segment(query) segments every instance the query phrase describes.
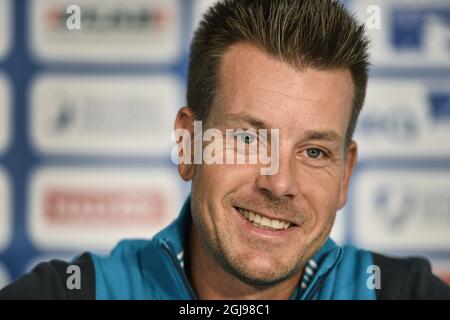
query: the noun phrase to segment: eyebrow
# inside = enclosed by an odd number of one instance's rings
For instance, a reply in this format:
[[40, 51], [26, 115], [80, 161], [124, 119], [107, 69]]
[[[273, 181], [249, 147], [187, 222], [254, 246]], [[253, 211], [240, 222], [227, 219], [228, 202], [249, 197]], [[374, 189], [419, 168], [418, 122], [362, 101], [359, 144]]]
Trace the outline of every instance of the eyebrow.
[[[245, 122], [249, 124], [258, 129], [268, 129], [272, 127], [262, 120], [254, 117], [244, 112], [240, 112], [238, 113], [228, 113], [223, 116], [223, 120], [228, 121], [226, 120], [234, 121]], [[305, 130], [304, 140], [321, 140], [339, 143], [343, 142], [343, 137], [334, 130], [326, 130], [322, 131], [314, 130]]]
[[245, 122], [258, 129], [266, 129], [271, 128], [270, 124], [269, 126], [264, 120], [258, 119], [245, 113], [229, 113], [224, 115], [222, 119], [226, 121], [229, 120], [234, 121]]
[[342, 136], [337, 133], [336, 131], [332, 130], [319, 131], [311, 130], [307, 130], [305, 133], [305, 140], [324, 140], [332, 142], [336, 142], [341, 143], [343, 140]]

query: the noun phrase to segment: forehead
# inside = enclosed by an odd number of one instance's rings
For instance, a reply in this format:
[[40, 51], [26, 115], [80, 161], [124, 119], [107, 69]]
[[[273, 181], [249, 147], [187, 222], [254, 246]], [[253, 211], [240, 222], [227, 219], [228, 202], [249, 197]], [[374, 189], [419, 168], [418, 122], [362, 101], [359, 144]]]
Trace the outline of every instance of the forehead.
[[219, 87], [211, 112], [217, 120], [229, 113], [246, 113], [257, 117], [269, 123], [274, 127], [292, 127], [298, 129], [330, 129], [339, 130], [342, 134], [346, 129], [350, 117], [353, 92], [353, 82], [349, 70], [335, 70], [323, 71], [310, 68], [300, 71], [283, 62], [248, 44], [239, 43], [228, 49], [223, 58], [219, 73]]

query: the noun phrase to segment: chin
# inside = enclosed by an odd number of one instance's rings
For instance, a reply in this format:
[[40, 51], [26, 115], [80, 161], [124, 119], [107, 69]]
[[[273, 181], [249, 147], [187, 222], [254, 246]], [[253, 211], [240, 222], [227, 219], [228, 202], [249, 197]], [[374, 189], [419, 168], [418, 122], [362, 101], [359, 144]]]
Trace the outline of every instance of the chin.
[[242, 261], [246, 261], [239, 266], [235, 266], [236, 275], [243, 281], [251, 285], [262, 286], [272, 285], [280, 282], [292, 276], [296, 273], [295, 262], [281, 262], [275, 257], [262, 257], [255, 257], [242, 259]]
[[263, 287], [272, 286], [285, 280], [289, 278], [293, 274], [280, 274], [279, 270], [275, 270], [273, 268], [269, 269], [261, 269], [256, 271], [251, 269], [251, 272], [241, 273], [239, 277], [242, 281], [246, 283], [254, 286]]

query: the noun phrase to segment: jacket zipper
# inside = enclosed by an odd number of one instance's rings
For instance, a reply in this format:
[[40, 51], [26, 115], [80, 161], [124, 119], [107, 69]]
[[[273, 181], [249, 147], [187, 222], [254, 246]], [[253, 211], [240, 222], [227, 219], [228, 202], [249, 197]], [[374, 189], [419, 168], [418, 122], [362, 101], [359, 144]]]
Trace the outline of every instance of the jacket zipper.
[[167, 240], [161, 242], [161, 244], [162, 248], [166, 251], [171, 259], [182, 279], [184, 285], [187, 290], [191, 300], [197, 300], [196, 296], [188, 280], [184, 271], [181, 266], [180, 262], [176, 256], [173, 252], [173, 249], [171, 243]]
[[[312, 288], [307, 296], [305, 296], [304, 300], [311, 300], [314, 296], [324, 284], [325, 280], [329, 275], [334, 268], [337, 262], [335, 262], [332, 267], [329, 268], [326, 273], [321, 276], [320, 277], [317, 281], [314, 287]], [[337, 258], [340, 259], [340, 256]]]
[[324, 281], [327, 276], [329, 272], [326, 273], [326, 274], [320, 277], [314, 287], [312, 288], [307, 296], [305, 296], [304, 300], [311, 300], [313, 296], [317, 293], [322, 286], [324, 282]]

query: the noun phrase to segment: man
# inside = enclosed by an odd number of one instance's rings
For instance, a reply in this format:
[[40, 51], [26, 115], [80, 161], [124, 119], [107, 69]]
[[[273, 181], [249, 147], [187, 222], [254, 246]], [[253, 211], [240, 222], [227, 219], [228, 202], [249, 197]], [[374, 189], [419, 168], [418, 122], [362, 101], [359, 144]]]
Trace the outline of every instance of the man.
[[[0, 294], [2, 298], [170, 299], [381, 299], [450, 298], [449, 288], [431, 273], [429, 262], [418, 258], [396, 259], [351, 247], [339, 247], [329, 237], [337, 210], [344, 206], [350, 179], [357, 157], [357, 147], [352, 137], [365, 96], [368, 68], [368, 45], [363, 26], [359, 25], [340, 3], [329, 0], [224, 0], [208, 11], [196, 33], [191, 47], [187, 98], [189, 106], [179, 110], [174, 128], [195, 137], [191, 140], [184, 134], [179, 140], [181, 161], [178, 166], [180, 175], [185, 181], [192, 181], [192, 192], [177, 220], [150, 240], [123, 241], [106, 258], [88, 252], [70, 263], [57, 261], [41, 264], [30, 273], [4, 289]], [[231, 160], [236, 160], [239, 153], [250, 156], [250, 148], [254, 144], [276, 156], [276, 170], [264, 175], [261, 170], [266, 164], [260, 160], [254, 163], [190, 161], [197, 138], [195, 122], [201, 120], [202, 130], [215, 129], [217, 140], [222, 135], [244, 143], [244, 150], [226, 142], [209, 154], [217, 159], [231, 154]], [[71, 264], [81, 269], [81, 283], [75, 288], [68, 285], [70, 275], [66, 271]], [[272, 130], [279, 135], [262, 135], [263, 130]]]

